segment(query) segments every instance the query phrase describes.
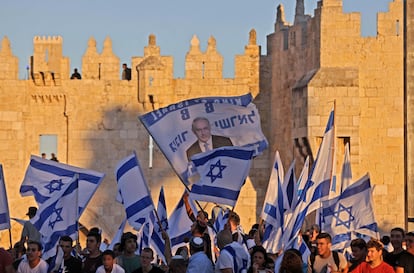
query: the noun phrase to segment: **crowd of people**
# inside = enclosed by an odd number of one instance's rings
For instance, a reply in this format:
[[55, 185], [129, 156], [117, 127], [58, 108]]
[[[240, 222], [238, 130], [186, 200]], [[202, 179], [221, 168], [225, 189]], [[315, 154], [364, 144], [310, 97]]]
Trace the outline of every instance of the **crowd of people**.
[[[165, 242], [164, 259], [159, 259], [152, 248], [146, 247], [138, 250], [138, 236], [130, 232], [125, 232], [118, 243], [111, 249], [102, 250], [101, 243], [102, 239], [99, 227], [90, 229], [86, 238], [86, 245], [83, 249], [68, 236], [60, 236], [59, 245], [63, 252], [63, 267], [52, 258], [46, 261], [42, 259], [42, 246], [38, 239], [38, 234], [23, 231], [21, 240], [11, 249], [0, 248], [0, 273], [48, 273], [52, 272], [83, 273], [183, 273], [305, 273], [414, 273], [414, 232], [406, 233], [403, 229], [397, 227], [392, 229], [389, 236], [384, 236], [382, 240], [372, 238], [366, 241], [360, 237], [349, 242], [349, 251], [332, 251], [332, 235], [320, 231], [318, 226], [314, 225], [300, 235], [301, 239], [308, 247], [310, 255], [304, 256], [303, 252], [293, 248], [283, 250], [278, 253], [268, 253], [261, 243], [261, 239], [263, 235], [263, 224], [254, 224], [246, 235], [240, 227], [240, 218], [236, 212], [231, 211], [224, 229], [217, 233], [215, 239], [211, 237], [212, 222], [205, 211], [199, 211], [196, 216], [188, 210], [189, 217], [194, 221], [191, 227], [191, 237], [184, 239], [185, 243], [172, 254], [168, 233], [162, 230], [162, 235]], [[35, 208], [29, 208], [29, 217], [36, 213]]]

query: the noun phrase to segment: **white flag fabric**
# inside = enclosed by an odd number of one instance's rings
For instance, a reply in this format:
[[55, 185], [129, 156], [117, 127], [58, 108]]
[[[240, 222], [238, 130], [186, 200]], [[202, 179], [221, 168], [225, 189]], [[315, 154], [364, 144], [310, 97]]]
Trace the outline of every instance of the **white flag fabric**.
[[139, 117], [139, 118], [170, 163], [175, 171], [183, 181], [187, 183], [187, 173], [189, 160], [186, 152], [197, 142], [197, 137], [192, 131], [192, 123], [195, 118], [203, 117], [208, 119], [210, 123], [212, 136], [224, 137], [229, 139], [234, 146], [253, 147], [255, 156], [260, 154], [267, 148], [268, 143], [261, 129], [261, 125], [259, 111], [253, 103], [251, 94], [231, 97], [208, 97], [198, 98], [182, 101], [148, 113]]
[[311, 170], [311, 173], [300, 195], [298, 203], [289, 223], [287, 223], [283, 240], [285, 244], [297, 236], [298, 233], [304, 222], [306, 215], [320, 208], [322, 200], [326, 200], [329, 195], [333, 168], [334, 138], [334, 111], [332, 110], [330, 114], [322, 142], [319, 148], [317, 156]]
[[249, 148], [235, 147], [223, 147], [207, 152], [198, 154], [192, 157], [192, 161], [200, 176], [200, 180], [192, 186], [190, 195], [195, 200], [210, 202], [232, 206], [234, 207], [238, 198], [241, 188], [245, 181], [249, 172], [253, 155], [253, 151]]
[[348, 142], [345, 146], [344, 160], [342, 168], [341, 177], [341, 194], [352, 182], [352, 171], [351, 167], [350, 156], [349, 144]]
[[[169, 226], [168, 234], [170, 239], [171, 245], [171, 250], [174, 256], [175, 251], [180, 247], [186, 245], [185, 240], [190, 239], [192, 235], [190, 229], [190, 228], [193, 223], [187, 214], [185, 206], [183, 196], [179, 201], [174, 210], [171, 214], [168, 220]], [[193, 211], [197, 211], [195, 205], [190, 196], [188, 200]]]
[[150, 212], [155, 209], [153, 203], [149, 190], [137, 158], [135, 152], [119, 162], [115, 171], [115, 176], [117, 180], [118, 192], [117, 201], [123, 204], [125, 209], [127, 218], [130, 225], [137, 230], [139, 230], [146, 220]]
[[20, 189], [20, 194], [23, 196], [29, 196], [33, 195], [39, 207], [48, 199], [55, 195], [61, 194], [60, 192], [66, 184], [70, 183], [75, 174], [79, 174], [79, 215], [81, 216], [88, 203], [105, 176], [105, 174], [91, 170], [80, 168], [46, 159], [32, 155], [30, 162]]
[[7, 195], [6, 190], [4, 177], [2, 165], [0, 163], [0, 230], [9, 229], [10, 229], [10, 217], [8, 203]]
[[372, 197], [370, 179], [368, 174], [351, 185], [344, 190], [341, 195], [336, 198], [329, 200], [323, 202], [323, 206], [322, 215], [324, 219], [324, 226], [321, 228], [326, 232], [330, 233], [332, 237], [332, 244], [333, 246], [342, 248], [351, 237], [351, 233], [357, 231], [359, 232], [367, 229], [371, 231], [374, 236], [377, 234], [377, 225], [374, 214], [372, 203]]
[[77, 237], [78, 225], [78, 219], [79, 217], [77, 204], [78, 198], [78, 185], [79, 183], [77, 174], [71, 182], [63, 186], [62, 190], [60, 194], [56, 194], [52, 197], [47, 199], [39, 208], [35, 216], [30, 221], [34, 226], [42, 235], [43, 252], [42, 256], [45, 260], [56, 255], [56, 247], [58, 244], [60, 237], [65, 235], [69, 236], [75, 241]]
[[268, 185], [261, 215], [262, 219], [277, 229], [283, 227], [284, 219], [284, 197], [282, 185], [284, 178], [284, 172], [282, 162], [278, 151], [276, 151], [275, 156], [274, 162], [271, 174]]
[[113, 249], [115, 245], [116, 244], [121, 242], [121, 239], [124, 232], [125, 227], [127, 220], [125, 217], [124, 219], [121, 223], [116, 234], [115, 235], [112, 239], [107, 249], [113, 250]]

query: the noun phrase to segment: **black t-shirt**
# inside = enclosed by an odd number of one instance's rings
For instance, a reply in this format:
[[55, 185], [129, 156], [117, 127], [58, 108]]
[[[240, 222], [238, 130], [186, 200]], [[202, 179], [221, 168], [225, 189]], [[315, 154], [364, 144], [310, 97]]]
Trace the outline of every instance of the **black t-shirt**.
[[[153, 265], [151, 270], [147, 273], [166, 273], [163, 270], [158, 267]], [[142, 267], [132, 272], [133, 273], [143, 273], [143, 271]]]
[[394, 268], [395, 268], [396, 264], [397, 261], [402, 254], [407, 252], [404, 249], [403, 251], [396, 254], [392, 252], [384, 255], [384, 262], [388, 263], [390, 265]]
[[98, 256], [93, 258], [87, 257], [83, 263], [82, 273], [95, 273], [98, 267], [102, 265], [102, 255], [100, 255]]
[[414, 273], [414, 255], [411, 254], [405, 251], [404, 251], [396, 262], [396, 267], [403, 267], [404, 269], [404, 273]]
[[82, 268], [82, 261], [79, 259], [72, 256], [69, 259], [65, 260], [64, 259], [65, 272], [68, 273], [77, 273], [81, 272]]

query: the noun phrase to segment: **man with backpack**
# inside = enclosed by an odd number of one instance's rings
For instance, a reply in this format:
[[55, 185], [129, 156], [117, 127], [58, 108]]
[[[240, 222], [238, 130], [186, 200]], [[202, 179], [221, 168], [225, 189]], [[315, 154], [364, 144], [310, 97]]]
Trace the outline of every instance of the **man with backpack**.
[[321, 232], [317, 237], [317, 249], [318, 253], [315, 255], [313, 254], [309, 257], [307, 273], [348, 273], [348, 266], [347, 261], [344, 255], [335, 251], [331, 251], [331, 244], [332, 240], [331, 236], [327, 233]]

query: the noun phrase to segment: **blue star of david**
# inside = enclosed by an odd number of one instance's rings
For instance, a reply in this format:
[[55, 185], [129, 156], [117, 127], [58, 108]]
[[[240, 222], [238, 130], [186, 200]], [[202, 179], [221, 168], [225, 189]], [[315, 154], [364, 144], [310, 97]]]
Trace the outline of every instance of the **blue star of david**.
[[[161, 219], [160, 218], [160, 223], [158, 223], [158, 232], [161, 232], [162, 230], [167, 231], [169, 227], [168, 226], [168, 220], [165, 218]], [[161, 227], [160, 225], [161, 223]]]
[[53, 230], [55, 225], [58, 222], [63, 221], [63, 219], [61, 215], [63, 208], [55, 208], [52, 213], [49, 220], [49, 225]]
[[[211, 183], [212, 183], [218, 178], [223, 178], [222, 173], [222, 171], [228, 166], [222, 165], [221, 164], [221, 160], [218, 160], [215, 164], [211, 164], [210, 166], [210, 170], [207, 174], [206, 176], [211, 178]], [[217, 167], [218, 171], [213, 172]], [[216, 173], [218, 174], [215, 174]]]
[[343, 225], [347, 228], [349, 229], [352, 221], [356, 218], [351, 214], [352, 210], [352, 206], [348, 207], [346, 207], [341, 204], [339, 204], [338, 210], [333, 213], [333, 218], [337, 219], [336, 220], [336, 226], [340, 226]]
[[62, 181], [62, 179], [58, 179], [60, 180], [55, 180], [49, 181], [51, 182], [44, 187], [49, 190], [49, 194], [53, 193], [55, 191], [59, 191], [61, 190], [63, 185], [64, 185]]
[[306, 182], [305, 185], [304, 189], [302, 191], [300, 196], [300, 200], [303, 200], [301, 201], [306, 202], [307, 191], [315, 184], [312, 180], [310, 180]]

